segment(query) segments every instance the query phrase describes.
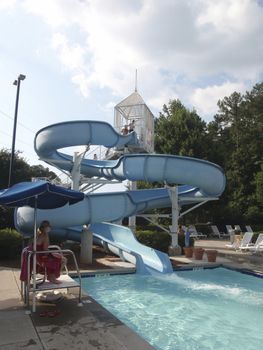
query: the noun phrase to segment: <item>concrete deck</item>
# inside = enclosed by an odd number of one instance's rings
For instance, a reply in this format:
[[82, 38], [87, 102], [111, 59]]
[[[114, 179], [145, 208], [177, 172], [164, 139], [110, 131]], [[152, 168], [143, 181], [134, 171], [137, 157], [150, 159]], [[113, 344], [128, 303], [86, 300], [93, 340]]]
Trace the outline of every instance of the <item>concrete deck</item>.
[[235, 250], [227, 248], [226, 245], [229, 242], [225, 240], [201, 240], [195, 240], [195, 247], [201, 247], [206, 250], [207, 249], [214, 249], [218, 251], [218, 255], [215, 263], [208, 262], [206, 254], [205, 253], [202, 260], [196, 260], [193, 258], [186, 258], [183, 256], [178, 256], [170, 257], [172, 261], [174, 261], [176, 266], [178, 267], [187, 265], [188, 267], [201, 266], [214, 266], [218, 265], [223, 264], [230, 267], [242, 269], [249, 269], [258, 272], [263, 273], [263, 253], [253, 254], [250, 252]]
[[[19, 270], [12, 268], [0, 268], [0, 350], [12, 350], [25, 348], [31, 350], [48, 349], [57, 350], [61, 349], [116, 350], [153, 349], [153, 347], [115, 317], [89, 296], [83, 296], [83, 307], [77, 307], [78, 301], [77, 295], [71, 294], [67, 294], [63, 300], [58, 303], [38, 303], [37, 312], [30, 315], [26, 314], [24, 306], [20, 299], [19, 286]], [[104, 269], [101, 273], [105, 273]]]
[[[263, 272], [263, 253], [259, 253], [255, 254], [248, 251], [243, 251], [230, 249], [225, 246], [231, 242], [224, 240], [199, 240], [195, 242], [195, 247], [201, 247], [205, 249], [214, 249], [218, 250], [218, 255], [217, 262], [226, 263], [231, 266], [240, 268], [249, 269], [261, 272]], [[207, 258], [204, 256], [204, 260]]]
[[[119, 350], [152, 349], [154, 348], [90, 297], [86, 295], [83, 298], [84, 303], [83, 307], [77, 307], [78, 299], [74, 292], [66, 295], [64, 299], [58, 303], [39, 303], [35, 314], [28, 315], [20, 298], [20, 292], [19, 269], [14, 268], [0, 267], [0, 350], [7, 350], [25, 349], [34, 350], [41, 349], [49, 350], [71, 349], [106, 350]], [[218, 249], [217, 263], [208, 263], [205, 254], [203, 260], [188, 259], [183, 256], [170, 258], [179, 266], [195, 266], [224, 264], [231, 267], [244, 268], [263, 272], [263, 256], [256, 256], [249, 253], [230, 250], [225, 247], [226, 241], [218, 240], [200, 240], [195, 242], [195, 246], [203, 247], [205, 249]], [[104, 274], [116, 272], [121, 273], [134, 272], [134, 266], [128, 263], [124, 263], [114, 259], [108, 263], [109, 270], [105, 269], [95, 272]], [[94, 270], [86, 270], [87, 273], [95, 273]], [[53, 318], [54, 311], [58, 312]]]

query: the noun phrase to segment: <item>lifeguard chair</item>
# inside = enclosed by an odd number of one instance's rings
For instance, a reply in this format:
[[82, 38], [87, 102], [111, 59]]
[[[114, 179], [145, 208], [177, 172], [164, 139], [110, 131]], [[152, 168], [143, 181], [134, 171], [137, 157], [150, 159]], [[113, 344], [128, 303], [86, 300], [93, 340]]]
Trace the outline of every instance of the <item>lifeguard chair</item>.
[[150, 153], [154, 152], [154, 116], [136, 89], [134, 92], [122, 101], [115, 106], [114, 111], [114, 127], [119, 133], [123, 133], [124, 129], [128, 128], [129, 132], [129, 126], [132, 126], [132, 130], [135, 131], [138, 139], [138, 144], [133, 146], [129, 146], [129, 152]]

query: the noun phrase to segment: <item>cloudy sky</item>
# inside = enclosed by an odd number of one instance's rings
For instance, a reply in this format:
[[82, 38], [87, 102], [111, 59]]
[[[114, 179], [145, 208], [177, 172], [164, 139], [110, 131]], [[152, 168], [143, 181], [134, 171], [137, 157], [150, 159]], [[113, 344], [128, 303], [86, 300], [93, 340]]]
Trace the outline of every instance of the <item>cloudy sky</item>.
[[138, 68], [138, 90], [155, 115], [162, 109], [162, 105], [171, 99], [178, 98], [189, 108], [195, 107], [202, 119], [210, 121], [217, 112], [217, 100], [236, 91], [243, 92], [250, 89], [255, 83], [263, 81], [263, 1], [258, 0], [63, 0], [0, 0], [0, 87], [1, 91], [0, 106], [0, 147], [11, 148], [16, 87], [11, 84], [21, 72], [28, 77], [21, 84], [17, 137], [17, 147], [30, 163], [39, 163], [33, 149], [33, 140], [35, 132], [46, 125], [62, 121], [82, 119], [95, 119], [113, 122], [113, 106], [134, 91], [135, 68]]

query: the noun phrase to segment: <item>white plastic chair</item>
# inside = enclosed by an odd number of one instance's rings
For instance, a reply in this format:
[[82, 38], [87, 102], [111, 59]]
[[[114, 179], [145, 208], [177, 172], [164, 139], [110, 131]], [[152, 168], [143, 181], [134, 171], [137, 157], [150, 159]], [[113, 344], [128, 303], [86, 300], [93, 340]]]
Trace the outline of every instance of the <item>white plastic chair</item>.
[[242, 249], [246, 249], [248, 248], [250, 243], [253, 236], [253, 233], [251, 232], [246, 232], [243, 237], [240, 243], [235, 241], [234, 242], [233, 244], [226, 244], [226, 247], [228, 248], [237, 249], [235, 250]]
[[247, 232], [253, 232], [253, 228], [252, 230], [251, 226], [245, 226]]
[[226, 225], [226, 229], [228, 234], [230, 235], [233, 230], [234, 232], [234, 228], [230, 225]]
[[194, 225], [192, 225], [189, 227], [190, 233], [191, 231], [190, 237], [197, 238], [197, 239], [202, 238], [206, 238], [207, 236], [207, 235], [197, 231]]
[[[237, 231], [242, 232], [241, 227], [238, 225], [234, 225], [234, 230]], [[245, 232], [249, 232], [251, 231], [247, 231]]]
[[215, 236], [219, 237], [220, 239], [224, 237], [229, 237], [229, 234], [221, 231], [219, 231], [218, 227], [215, 225], [211, 225], [212, 235]]
[[257, 238], [256, 242], [254, 243], [255, 244], [251, 243], [246, 247], [242, 247], [239, 249], [243, 250], [247, 250], [255, 252], [259, 251], [263, 251], [263, 233], [260, 233]]

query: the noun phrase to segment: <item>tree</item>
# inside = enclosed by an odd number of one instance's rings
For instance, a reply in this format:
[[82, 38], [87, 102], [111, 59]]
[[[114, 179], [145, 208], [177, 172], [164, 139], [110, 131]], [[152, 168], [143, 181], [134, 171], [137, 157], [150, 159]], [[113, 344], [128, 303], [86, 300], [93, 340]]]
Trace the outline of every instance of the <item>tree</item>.
[[155, 149], [157, 153], [162, 153], [194, 157], [208, 160], [221, 166], [224, 170], [227, 180], [227, 186], [219, 201], [210, 203], [191, 213], [187, 216], [193, 221], [204, 220], [221, 224], [230, 223], [262, 223], [263, 217], [263, 172], [262, 168], [263, 160], [263, 83], [255, 85], [251, 91], [243, 94], [236, 92], [218, 101], [219, 112], [214, 116], [214, 120], [207, 125], [197, 114], [195, 110], [190, 111], [178, 100], [172, 100], [164, 106], [159, 118], [155, 120]]
[[196, 111], [191, 111], [184, 107], [179, 100], [171, 100], [168, 105], [164, 105], [163, 110], [160, 114], [159, 118], [155, 120], [155, 149], [157, 153], [174, 154], [185, 156], [190, 156], [199, 158], [207, 158], [207, 154], [205, 142], [206, 138], [206, 123], [197, 115]]
[[[163, 154], [170, 154], [184, 156], [188, 156], [203, 159], [210, 160], [210, 144], [211, 140], [208, 132], [206, 123], [199, 117], [195, 110], [189, 110], [178, 100], [170, 100], [168, 104], [163, 106], [163, 110], [160, 114], [159, 118], [155, 120], [155, 152]], [[207, 214], [205, 211], [200, 208], [192, 213], [187, 217], [191, 217], [195, 219], [194, 221], [202, 220], [206, 220]]]
[[257, 84], [252, 90], [244, 95], [235, 92], [231, 95], [218, 102], [219, 112], [215, 117], [213, 122], [208, 125], [208, 130], [213, 142], [211, 149], [214, 154], [215, 158], [219, 158], [227, 177], [227, 187], [222, 199], [227, 209], [226, 220], [232, 222], [236, 220], [241, 223], [252, 219], [252, 206], [255, 214], [255, 208], [259, 207], [256, 194], [256, 180], [257, 174], [261, 171], [260, 167], [263, 157], [262, 141], [263, 129], [263, 84]]
[[[23, 181], [31, 181], [30, 167], [26, 162], [21, 156], [21, 152], [17, 151], [14, 156], [13, 171], [13, 183], [15, 183]], [[0, 164], [1, 168], [0, 183], [0, 188], [7, 188], [8, 186], [9, 169], [10, 161], [10, 153], [9, 151], [5, 149], [1, 149], [0, 152]]]

